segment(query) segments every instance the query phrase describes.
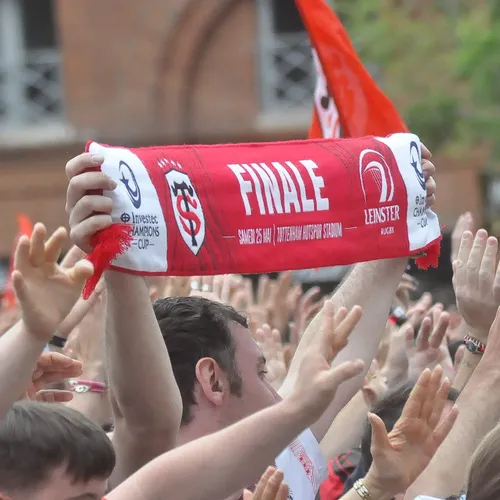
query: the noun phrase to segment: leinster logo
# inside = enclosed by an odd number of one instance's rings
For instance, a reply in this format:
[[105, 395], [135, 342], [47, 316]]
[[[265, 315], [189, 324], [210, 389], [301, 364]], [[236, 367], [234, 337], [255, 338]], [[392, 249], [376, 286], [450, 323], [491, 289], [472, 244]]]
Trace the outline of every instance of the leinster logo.
[[121, 176], [119, 179], [124, 186], [131, 201], [133, 205], [136, 209], [139, 209], [141, 205], [141, 195], [139, 187], [134, 174], [132, 170], [128, 164], [124, 161], [120, 161], [119, 166], [119, 171]]
[[424, 176], [422, 171], [420, 157], [420, 151], [418, 146], [416, 142], [412, 141], [410, 145], [410, 162], [416, 174], [419, 183], [422, 189], [426, 190], [426, 185]]
[[366, 149], [361, 152], [359, 160], [359, 172], [363, 194], [366, 203], [371, 204], [383, 204], [393, 201], [395, 193], [395, 186], [391, 171], [383, 155], [377, 151], [370, 149]]
[[171, 170], [164, 175], [169, 186], [173, 210], [179, 231], [184, 241], [193, 254], [197, 255], [204, 242], [206, 229], [205, 219], [200, 200], [197, 193], [188, 176], [184, 173], [177, 170]]

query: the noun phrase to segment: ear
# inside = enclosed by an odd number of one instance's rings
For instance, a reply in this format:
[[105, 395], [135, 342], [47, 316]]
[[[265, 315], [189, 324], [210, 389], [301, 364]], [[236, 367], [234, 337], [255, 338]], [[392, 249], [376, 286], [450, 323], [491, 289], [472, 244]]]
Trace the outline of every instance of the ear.
[[213, 358], [201, 358], [197, 364], [195, 370], [197, 380], [206, 398], [213, 404], [217, 406], [221, 406], [223, 402], [228, 386], [227, 379], [223, 371]]

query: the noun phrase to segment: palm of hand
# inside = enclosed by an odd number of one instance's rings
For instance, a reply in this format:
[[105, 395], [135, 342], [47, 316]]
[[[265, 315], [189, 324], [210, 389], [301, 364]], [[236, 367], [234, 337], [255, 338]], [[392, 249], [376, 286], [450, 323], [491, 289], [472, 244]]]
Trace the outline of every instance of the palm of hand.
[[19, 269], [23, 275], [26, 295], [31, 307], [23, 309], [23, 320], [29, 331], [50, 337], [75, 304], [81, 290], [56, 263], [45, 263], [38, 267], [29, 265], [23, 266]]
[[486, 301], [484, 297], [461, 296], [457, 290], [457, 307], [459, 312], [470, 327], [488, 333], [495, 317], [498, 307], [500, 304], [500, 298], [496, 301], [492, 294]]
[[389, 446], [385, 449], [372, 449], [372, 454], [374, 458], [373, 467], [379, 477], [388, 483], [395, 482], [394, 491], [401, 491], [400, 483], [405, 490], [406, 485], [412, 484], [429, 463], [437, 447], [432, 430], [426, 421], [413, 417], [402, 417], [388, 436]]
[[437, 364], [440, 357], [440, 349], [429, 347], [428, 349], [422, 350], [418, 350], [412, 354], [408, 356], [409, 363], [408, 372], [410, 379], [416, 379], [422, 372], [426, 368], [433, 369]]

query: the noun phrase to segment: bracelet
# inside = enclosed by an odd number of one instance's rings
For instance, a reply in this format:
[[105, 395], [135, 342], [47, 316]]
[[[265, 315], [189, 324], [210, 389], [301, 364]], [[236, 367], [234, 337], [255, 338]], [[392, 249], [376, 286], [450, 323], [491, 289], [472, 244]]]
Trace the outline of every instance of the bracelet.
[[69, 389], [74, 392], [81, 393], [85, 393], [89, 392], [96, 393], [104, 393], [106, 390], [106, 384], [96, 381], [83, 380], [75, 379], [71, 379], [67, 382], [69, 382]]
[[484, 353], [486, 348], [486, 344], [474, 338], [469, 335], [465, 335], [463, 343], [465, 344], [468, 351], [474, 354], [482, 354]]
[[67, 342], [67, 339], [56, 334], [54, 334], [49, 342], [49, 344], [55, 347], [62, 349], [64, 348]]
[[354, 489], [363, 500], [371, 500], [371, 497], [368, 490], [361, 479], [355, 482], [353, 486]]

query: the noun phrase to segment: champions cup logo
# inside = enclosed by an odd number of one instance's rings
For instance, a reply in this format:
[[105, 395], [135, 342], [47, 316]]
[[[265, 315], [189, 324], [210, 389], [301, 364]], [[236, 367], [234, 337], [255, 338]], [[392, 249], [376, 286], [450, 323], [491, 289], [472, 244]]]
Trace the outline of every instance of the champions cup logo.
[[197, 255], [204, 242], [206, 227], [204, 214], [199, 197], [189, 177], [184, 173], [177, 170], [171, 170], [165, 174], [170, 190], [172, 205], [175, 218], [179, 231], [184, 241], [193, 254]]
[[385, 159], [381, 153], [371, 149], [366, 149], [361, 152], [359, 162], [359, 171], [362, 189], [365, 201], [368, 205], [381, 204], [387, 203], [393, 201], [395, 189], [394, 182], [391, 171]]

